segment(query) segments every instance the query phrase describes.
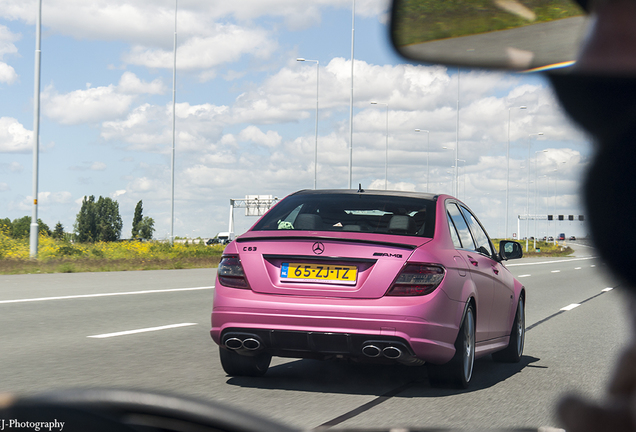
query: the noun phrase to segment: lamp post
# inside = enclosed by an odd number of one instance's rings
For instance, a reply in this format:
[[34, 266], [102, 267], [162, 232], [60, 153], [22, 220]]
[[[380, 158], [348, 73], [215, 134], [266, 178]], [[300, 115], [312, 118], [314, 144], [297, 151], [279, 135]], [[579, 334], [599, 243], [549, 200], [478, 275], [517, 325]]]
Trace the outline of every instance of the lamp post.
[[354, 45], [355, 23], [355, 0], [352, 0], [352, 21], [351, 44], [351, 77], [350, 100], [350, 112], [349, 127], [350, 131], [349, 144], [349, 177], [348, 188], [351, 189], [352, 187], [352, 157], [353, 139], [352, 141], [353, 133], [353, 96], [354, 74]]
[[[538, 184], [538, 154], [547, 152], [549, 150], [542, 150], [538, 151], [535, 151], [535, 205], [534, 203], [535, 214], [536, 216], [537, 210], [537, 206]], [[534, 247], [536, 251], [537, 224], [537, 220], [535, 217], [534, 238]]]
[[506, 194], [505, 229], [505, 238], [508, 239], [508, 227], [509, 205], [509, 190], [510, 158], [510, 131], [511, 111], [513, 108], [524, 109], [528, 108], [525, 106], [518, 107], [512, 107], [508, 108], [509, 113], [508, 120], [507, 146], [507, 169], [506, 190]]
[[557, 193], [558, 173], [558, 169], [559, 165], [567, 163], [564, 160], [563, 162], [557, 163], [555, 171], [555, 201], [554, 205], [555, 229], [555, 234], [553, 242], [553, 244], [556, 244], [557, 234], [557, 222], [556, 224], [557, 218], [557, 209]]
[[178, 5], [177, 0], [175, 0], [175, 15], [174, 30], [173, 53], [173, 66], [172, 113], [172, 138], [171, 161], [171, 221], [170, 240], [170, 244], [174, 245], [174, 201], [175, 189], [174, 185], [175, 181], [175, 162], [176, 118], [176, 79], [177, 45], [177, 7]]
[[[457, 165], [450, 167], [457, 170], [456, 172], [458, 172], [458, 164], [460, 162], [464, 162], [463, 186], [464, 188], [464, 200], [466, 199], [465, 182], [465, 174], [466, 160], [461, 159], [457, 159]], [[458, 183], [459, 179], [457, 177], [456, 179], [456, 198], [459, 199], [459, 195], [460, 189]]]
[[416, 132], [426, 132], [427, 134], [427, 168], [426, 187], [426, 191], [428, 194], [429, 190], [429, 162], [430, 142], [430, 132], [429, 130], [415, 129]]
[[[546, 215], [549, 211], [549, 192], [550, 180], [549, 175], [546, 175], [546, 184], [547, 182], [546, 189]], [[546, 243], [548, 240], [548, 236], [550, 229], [549, 224], [549, 220], [546, 220]], [[554, 169], [550, 172], [554, 173], [558, 170]]]
[[387, 103], [380, 103], [373, 101], [370, 103], [373, 105], [385, 105], [386, 107], [386, 136], [385, 159], [385, 190], [389, 189], [388, 188], [388, 135], [389, 131], [388, 126], [388, 122], [389, 104]]
[[39, 135], [40, 113], [40, 85], [41, 63], [41, 26], [42, 0], [38, 1], [38, 14], [36, 20], [36, 40], [34, 73], [34, 120], [33, 143], [33, 199], [32, 216], [30, 226], [30, 259], [36, 259], [38, 251], [38, 237], [39, 233], [38, 218], [38, 187], [39, 165]]
[[318, 125], [319, 103], [319, 61], [302, 58], [297, 58], [297, 61], [302, 62], [316, 62], [316, 104], [315, 127], [315, 138], [314, 161], [314, 189], [317, 189], [317, 159], [318, 137]]
[[459, 194], [458, 175], [459, 177], [458, 164], [458, 156], [459, 134], [459, 112], [460, 106], [459, 108], [460, 86], [460, 70], [458, 66], [457, 73], [457, 99], [456, 122], [456, 135], [455, 158], [455, 176], [456, 188], [455, 195], [457, 198]]
[[534, 134], [528, 134], [528, 148], [527, 171], [527, 186], [526, 219], [526, 234], [527, 238], [526, 243], [526, 252], [528, 252], [529, 234], [529, 189], [530, 167], [530, 163], [531, 137], [535, 135], [537, 136], [541, 136], [544, 134], [541, 132]]
[[[450, 194], [456, 196], [454, 197], [458, 198], [456, 194], [455, 193], [455, 181], [457, 180], [456, 177], [456, 173], [455, 171], [451, 174], [453, 174], [453, 177], [451, 177], [451, 190]], [[454, 150], [456, 149], [444, 146], [443, 145], [442, 149], [449, 150]], [[457, 164], [456, 162], [451, 168], [455, 167]]]

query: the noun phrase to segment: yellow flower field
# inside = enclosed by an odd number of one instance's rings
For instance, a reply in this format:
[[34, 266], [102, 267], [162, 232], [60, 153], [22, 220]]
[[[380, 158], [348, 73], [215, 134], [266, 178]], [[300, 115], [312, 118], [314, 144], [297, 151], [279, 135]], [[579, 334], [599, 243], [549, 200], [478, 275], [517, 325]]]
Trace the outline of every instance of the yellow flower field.
[[208, 246], [197, 240], [189, 244], [175, 243], [172, 247], [169, 243], [157, 241], [129, 241], [86, 243], [76, 243], [55, 239], [43, 234], [39, 235], [38, 254], [37, 260], [31, 260], [29, 239], [15, 239], [10, 237], [6, 231], [0, 229], [0, 273], [68, 272], [83, 271], [107, 271], [173, 268], [187, 268], [216, 267], [225, 246], [220, 245]]

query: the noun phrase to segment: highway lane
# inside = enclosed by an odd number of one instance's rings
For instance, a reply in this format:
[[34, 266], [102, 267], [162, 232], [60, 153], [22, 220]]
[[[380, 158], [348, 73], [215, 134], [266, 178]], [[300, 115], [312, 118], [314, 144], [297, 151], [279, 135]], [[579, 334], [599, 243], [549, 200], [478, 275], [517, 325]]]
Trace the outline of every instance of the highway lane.
[[[590, 259], [523, 260], [510, 263], [510, 270], [521, 278], [528, 291], [527, 326], [538, 324], [528, 332], [524, 360], [518, 365], [500, 365], [488, 358], [477, 361], [473, 386], [467, 391], [431, 389], [424, 368], [364, 366], [277, 358], [264, 378], [230, 378], [224, 375], [208, 333], [214, 270], [189, 270], [53, 275], [0, 276], [1, 389], [28, 393], [71, 386], [114, 386], [165, 391], [222, 402], [308, 429], [325, 424], [340, 427], [383, 427], [404, 425], [501, 427], [555, 425], [551, 408], [564, 390], [572, 389], [597, 397], [601, 395], [612, 361], [628, 335], [623, 308], [623, 296], [616, 290], [601, 293], [604, 288], [617, 286], [603, 271], [603, 263]], [[186, 326], [98, 339], [89, 336], [175, 324], [191, 324]], [[85, 296], [68, 298], [20, 302], [9, 301], [69, 296]], [[576, 303], [582, 306], [560, 313], [562, 307]], [[122, 294], [146, 291], [142, 294]]]

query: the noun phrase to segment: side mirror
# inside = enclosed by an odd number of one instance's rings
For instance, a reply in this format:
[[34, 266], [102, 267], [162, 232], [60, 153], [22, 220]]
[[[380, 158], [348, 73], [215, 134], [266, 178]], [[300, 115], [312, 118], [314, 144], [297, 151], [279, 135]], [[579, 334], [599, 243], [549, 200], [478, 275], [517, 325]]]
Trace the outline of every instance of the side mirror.
[[411, 60], [421, 62], [473, 67], [520, 70], [544, 68], [558, 68], [572, 64], [577, 56], [582, 39], [588, 26], [588, 19], [577, 3], [571, 0], [552, 0], [548, 1], [528, 0], [522, 2], [518, 0], [456, 0], [452, 1], [426, 0], [393, 0], [391, 24], [391, 38], [394, 46], [400, 54]]
[[502, 260], [517, 259], [522, 258], [523, 254], [522, 248], [521, 244], [515, 241], [503, 240], [499, 242], [499, 255]]

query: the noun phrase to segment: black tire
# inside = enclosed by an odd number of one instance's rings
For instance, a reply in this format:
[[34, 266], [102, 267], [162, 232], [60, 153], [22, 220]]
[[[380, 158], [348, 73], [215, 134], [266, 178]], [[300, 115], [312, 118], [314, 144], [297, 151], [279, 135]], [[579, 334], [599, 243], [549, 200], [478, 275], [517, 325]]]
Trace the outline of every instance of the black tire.
[[434, 387], [443, 387], [450, 386], [460, 388], [467, 388], [472, 378], [475, 356], [475, 317], [473, 305], [469, 304], [466, 309], [463, 321], [458, 334], [455, 344], [456, 353], [448, 363], [440, 365], [427, 364], [427, 368], [429, 377], [430, 384]]
[[493, 353], [492, 356], [495, 361], [503, 362], [516, 363], [520, 361], [523, 353], [525, 338], [525, 304], [524, 297], [520, 296], [513, 325], [511, 330], [509, 343], [507, 347], [500, 351]]
[[222, 347], [219, 347], [219, 353], [222, 366], [225, 372], [231, 376], [238, 376], [259, 377], [264, 375], [268, 370], [271, 360], [271, 355], [264, 353], [260, 353], [253, 356], [244, 356]]

